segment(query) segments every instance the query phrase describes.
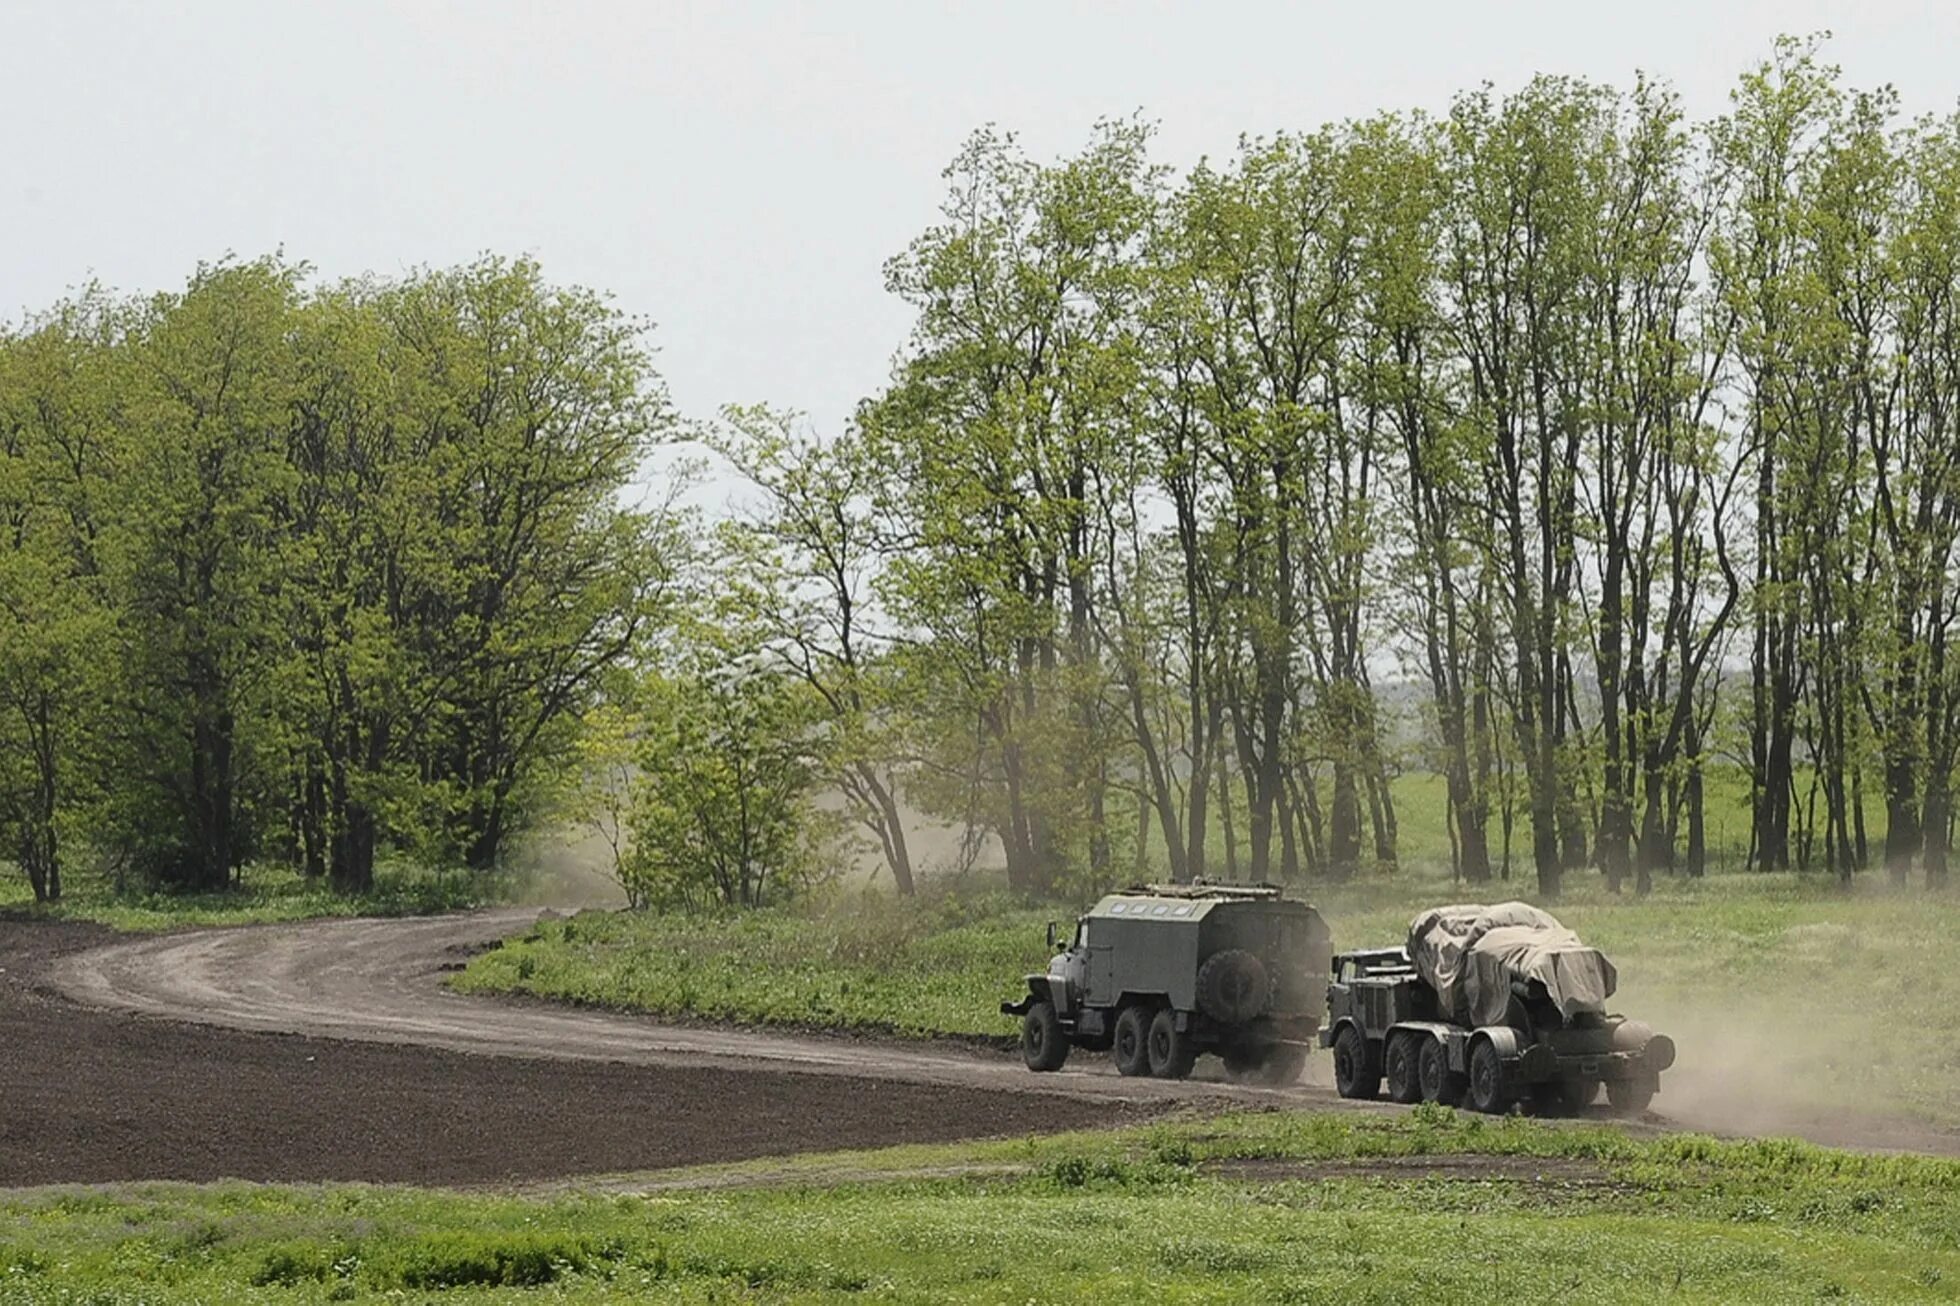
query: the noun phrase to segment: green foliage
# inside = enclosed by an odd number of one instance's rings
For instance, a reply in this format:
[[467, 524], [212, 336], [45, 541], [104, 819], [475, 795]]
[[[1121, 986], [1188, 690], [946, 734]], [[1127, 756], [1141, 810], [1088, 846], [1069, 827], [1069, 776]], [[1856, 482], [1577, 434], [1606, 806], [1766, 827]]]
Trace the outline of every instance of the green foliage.
[[355, 895], [371, 888], [377, 855], [390, 847], [486, 870], [559, 799], [557, 777], [605, 677], [632, 659], [665, 611], [675, 557], [671, 518], [626, 507], [620, 494], [669, 420], [638, 324], [589, 291], [552, 287], [532, 262], [495, 260], [383, 282], [312, 286], [306, 266], [271, 258], [201, 266], [182, 292], [122, 303], [92, 290], [0, 337], [0, 610], [0, 833], [43, 899], [59, 898], [62, 854], [79, 848], [135, 879], [203, 893], [225, 888], [248, 863], [283, 858]]
[[1006, 987], [1043, 962], [1045, 913], [1012, 906], [1007, 898], [926, 895], [910, 901], [884, 894], [852, 895], [835, 902], [722, 916], [584, 913], [565, 921], [543, 921], [528, 934], [475, 957], [451, 983], [465, 992], [511, 991], [671, 1015], [793, 1027], [855, 1030], [917, 1036], [1002, 1037], [1007, 1026], [996, 1010]]
[[[1732, 1142], [1694, 1135], [1642, 1141], [1619, 1131], [1456, 1116], [1255, 1113], [1088, 1134], [769, 1162], [758, 1186], [741, 1185], [755, 1165], [705, 1173], [715, 1191], [527, 1198], [400, 1189], [148, 1186], [73, 1199], [48, 1191], [0, 1201], [0, 1296], [18, 1300], [182, 1301], [343, 1299], [363, 1294], [441, 1293], [445, 1300], [510, 1299], [527, 1288], [555, 1300], [885, 1297], [985, 1301], [1154, 1295], [1169, 1300], [1394, 1300], [1504, 1294], [1582, 1301], [1749, 1301], [1831, 1296], [1890, 1301], [1942, 1300], [1960, 1267], [1960, 1172], [1951, 1160], [1847, 1154], [1784, 1142]], [[1449, 1168], [1424, 1169], [1422, 1159], [1459, 1157]]]
[[623, 777], [630, 847], [617, 859], [619, 877], [634, 905], [673, 908], [720, 906], [758, 907], [793, 895], [825, 880], [834, 864], [828, 854], [830, 823], [811, 805], [818, 773], [815, 761], [820, 706], [807, 684], [768, 664], [760, 651], [704, 632], [679, 671], [648, 674], [635, 689], [631, 774]]
[[388, 857], [377, 866], [371, 887], [357, 895], [339, 891], [317, 878], [275, 863], [250, 866], [235, 887], [206, 893], [160, 890], [127, 883], [84, 870], [70, 876], [59, 901], [37, 903], [24, 879], [0, 879], [0, 913], [37, 919], [93, 921], [121, 931], [146, 932], [201, 926], [225, 926], [345, 916], [413, 916], [474, 909], [516, 900], [522, 886], [511, 875], [472, 873], [463, 868], [435, 869]]

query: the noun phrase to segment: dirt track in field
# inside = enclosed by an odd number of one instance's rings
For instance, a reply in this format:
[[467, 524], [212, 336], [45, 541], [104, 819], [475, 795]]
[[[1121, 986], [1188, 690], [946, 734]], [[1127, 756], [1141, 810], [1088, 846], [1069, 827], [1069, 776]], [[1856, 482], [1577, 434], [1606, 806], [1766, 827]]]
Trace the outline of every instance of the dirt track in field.
[[[799, 1152], [1003, 1135], [1134, 1121], [1172, 1108], [1248, 1104], [1392, 1111], [1386, 1104], [1345, 1102], [1312, 1080], [1327, 1074], [1324, 1055], [1310, 1064], [1308, 1084], [1284, 1094], [1210, 1081], [1177, 1084], [1116, 1077], [1104, 1057], [1080, 1055], [1059, 1075], [1031, 1076], [1013, 1055], [968, 1048], [667, 1025], [630, 1015], [451, 994], [441, 980], [471, 952], [528, 926], [533, 910], [402, 920], [347, 920], [123, 938], [85, 927], [0, 923], [0, 1185], [151, 1178], [350, 1179], [431, 1183], [491, 1183], [673, 1167]], [[1897, 1122], [1782, 1115], [1773, 1130], [1831, 1144], [1960, 1154], [1960, 1134]], [[1692, 1127], [1753, 1132], [1743, 1112], [1736, 1119], [1646, 1120], [1640, 1130]]]
[[1277, 1094], [1219, 1082], [1197, 1085], [1118, 1077], [1103, 1058], [1085, 1055], [1058, 1076], [1032, 1076], [1014, 1056], [968, 1047], [790, 1035], [732, 1028], [664, 1025], [643, 1017], [536, 1002], [510, 1002], [453, 994], [441, 983], [444, 973], [484, 946], [529, 927], [537, 911], [512, 910], [401, 920], [358, 919], [192, 932], [129, 940], [63, 957], [47, 971], [46, 987], [85, 1007], [231, 1028], [514, 1057], [738, 1072], [789, 1071], [803, 1076], [967, 1089], [1014, 1097], [1147, 1105], [1211, 1096], [1273, 1101]]
[[[506, 1184], [592, 1173], [654, 1170], [800, 1152], [1005, 1135], [1139, 1120], [1143, 1107], [866, 1076], [813, 1075], [766, 1063], [606, 1060], [603, 1055], [474, 1055], [467, 1037], [423, 1047], [386, 1016], [370, 1024], [314, 1021], [347, 1037], [270, 1033], [280, 1022], [256, 1017], [242, 1030], [223, 1013], [196, 1011], [186, 1020], [80, 1006], [60, 994], [57, 978], [97, 972], [92, 956], [123, 958], [128, 945], [93, 927], [0, 921], [0, 1187], [158, 1179], [343, 1180], [453, 1185]], [[429, 963], [420, 1000], [406, 989], [399, 1002], [443, 1009], [463, 1002], [436, 994], [436, 962]], [[347, 971], [330, 961], [318, 991], [346, 995]], [[267, 993], [263, 976], [249, 967], [234, 975], [241, 995]], [[491, 1024], [507, 1008], [484, 1003]]]

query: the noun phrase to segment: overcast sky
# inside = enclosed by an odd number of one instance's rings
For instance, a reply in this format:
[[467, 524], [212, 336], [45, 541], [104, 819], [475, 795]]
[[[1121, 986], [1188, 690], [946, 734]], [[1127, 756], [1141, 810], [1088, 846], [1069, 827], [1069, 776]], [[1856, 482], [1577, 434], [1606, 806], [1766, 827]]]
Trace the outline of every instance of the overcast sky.
[[199, 259], [283, 249], [332, 276], [464, 261], [483, 251], [535, 254], [554, 279], [597, 286], [656, 323], [661, 368], [682, 411], [704, 417], [724, 403], [763, 401], [804, 410], [827, 432], [884, 379], [909, 317], [883, 290], [881, 264], [934, 217], [942, 168], [973, 127], [992, 121], [1014, 130], [1043, 158], [1074, 149], [1097, 117], [1142, 111], [1161, 123], [1161, 158], [1178, 165], [1229, 152], [1240, 133], [1309, 127], [1386, 108], [1445, 108], [1453, 92], [1488, 79], [1507, 89], [1542, 69], [1626, 84], [1638, 68], [1674, 82], [1694, 115], [1718, 113], [1738, 72], [1767, 55], [1776, 33], [1832, 29], [1831, 56], [1857, 85], [1896, 84], [1910, 113], [1949, 109], [1960, 92], [1960, 3], [1478, 2], [1471, 0], [1209, 4], [975, 3], [490, 3], [108, 2], [0, 0], [0, 317], [45, 305], [90, 275], [131, 292], [178, 286]]

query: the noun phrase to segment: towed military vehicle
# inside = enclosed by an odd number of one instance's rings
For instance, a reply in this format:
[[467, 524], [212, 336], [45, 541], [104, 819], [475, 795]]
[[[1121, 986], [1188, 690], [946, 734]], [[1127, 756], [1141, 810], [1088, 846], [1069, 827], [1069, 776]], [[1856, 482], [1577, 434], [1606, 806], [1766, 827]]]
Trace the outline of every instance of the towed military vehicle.
[[1676, 1054], [1673, 1042], [1643, 1023], [1606, 1012], [1605, 1002], [1615, 991], [1618, 976], [1610, 961], [1545, 912], [1519, 902], [1490, 907], [1471, 905], [1433, 909], [1415, 918], [1405, 947], [1341, 953], [1334, 959], [1322, 1045], [1333, 1048], [1336, 1089], [1345, 1098], [1374, 1098], [1385, 1084], [1389, 1099], [1406, 1104], [1424, 1100], [1500, 1114], [1524, 1098], [1541, 1111], [1576, 1111], [1594, 1102], [1603, 1086], [1613, 1109], [1630, 1114], [1645, 1111]]
[[[1277, 1086], [1295, 1082], [1311, 1049], [1323, 1004], [1321, 984], [1331, 960], [1328, 929], [1317, 912], [1273, 887], [1140, 886], [1108, 895], [1078, 920], [1072, 939], [1058, 950], [1044, 973], [1026, 976], [1026, 994], [1000, 1006], [1003, 1014], [1021, 1017], [1023, 1059], [1034, 1072], [1058, 1071], [1074, 1047], [1111, 1052], [1121, 1075], [1180, 1079], [1190, 1075], [1199, 1055], [1216, 1053], [1234, 1077]], [[1049, 947], [1057, 948], [1055, 925], [1049, 925]]]

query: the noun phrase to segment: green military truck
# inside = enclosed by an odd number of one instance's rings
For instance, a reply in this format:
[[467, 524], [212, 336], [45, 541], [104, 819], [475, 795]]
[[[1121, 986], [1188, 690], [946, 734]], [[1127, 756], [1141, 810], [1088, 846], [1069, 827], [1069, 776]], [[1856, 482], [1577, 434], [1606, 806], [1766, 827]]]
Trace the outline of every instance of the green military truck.
[[[1055, 953], [1046, 972], [1027, 976], [1025, 994], [1000, 1006], [1003, 1013], [1021, 1018], [1023, 1059], [1032, 1071], [1060, 1070], [1073, 1047], [1111, 1052], [1120, 1075], [1181, 1079], [1191, 1074], [1198, 1056], [1215, 1052], [1235, 1078], [1277, 1086], [1297, 1080], [1316, 1035], [1323, 1003], [1321, 986], [1331, 958], [1328, 929], [1317, 912], [1271, 886], [1139, 886], [1106, 896], [1078, 920], [1073, 937]], [[1049, 925], [1049, 947], [1058, 948], [1055, 926]]]
[[1613, 1108], [1629, 1115], [1647, 1109], [1676, 1053], [1672, 1041], [1643, 1024], [1604, 1010], [1618, 980], [1611, 963], [1544, 912], [1524, 904], [1437, 908], [1414, 919], [1406, 947], [1345, 952], [1335, 957], [1321, 1042], [1333, 1050], [1336, 1090], [1346, 1098], [1374, 1098], [1383, 1090], [1395, 1102], [1431, 1101], [1499, 1114], [1524, 1099], [1541, 1112], [1571, 1112], [1592, 1104], [1603, 1086]]

